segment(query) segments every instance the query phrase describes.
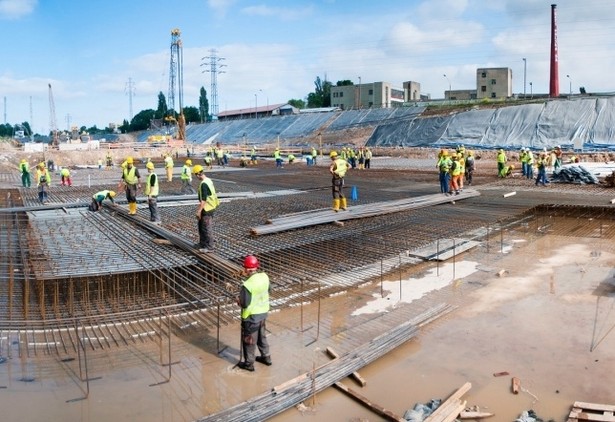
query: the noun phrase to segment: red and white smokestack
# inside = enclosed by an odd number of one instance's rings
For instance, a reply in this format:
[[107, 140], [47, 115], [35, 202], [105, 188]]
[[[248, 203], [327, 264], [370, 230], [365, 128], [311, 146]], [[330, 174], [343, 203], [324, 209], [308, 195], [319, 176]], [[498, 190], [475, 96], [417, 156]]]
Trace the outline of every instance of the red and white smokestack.
[[559, 96], [559, 87], [558, 64], [558, 50], [557, 33], [556, 4], [551, 4], [551, 46], [550, 69], [550, 86], [549, 95], [551, 98], [555, 98]]

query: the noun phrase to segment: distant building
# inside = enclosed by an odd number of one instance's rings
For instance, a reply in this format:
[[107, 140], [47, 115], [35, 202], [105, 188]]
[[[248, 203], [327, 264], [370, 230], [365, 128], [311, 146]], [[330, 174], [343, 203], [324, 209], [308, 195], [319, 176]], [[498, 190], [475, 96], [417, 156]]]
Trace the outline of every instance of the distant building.
[[477, 90], [473, 89], [465, 90], [445, 90], [445, 100], [470, 100], [477, 99]]
[[405, 101], [405, 90], [393, 87], [391, 83], [385, 82], [374, 82], [365, 84], [340, 86], [332, 86], [330, 94], [331, 106], [338, 107], [343, 110], [367, 108], [386, 108], [402, 106]]
[[299, 110], [287, 103], [282, 104], [275, 104], [249, 108], [223, 111], [218, 113], [218, 120], [228, 120], [252, 118], [260, 118], [270, 116], [296, 114], [298, 114]]
[[403, 83], [404, 94], [406, 102], [420, 101], [424, 100], [429, 97], [421, 95], [421, 87], [420, 83], [412, 81], [408, 81]]
[[488, 98], [507, 98], [512, 97], [512, 70], [509, 68], [478, 68], [476, 82], [477, 90], [477, 99]]

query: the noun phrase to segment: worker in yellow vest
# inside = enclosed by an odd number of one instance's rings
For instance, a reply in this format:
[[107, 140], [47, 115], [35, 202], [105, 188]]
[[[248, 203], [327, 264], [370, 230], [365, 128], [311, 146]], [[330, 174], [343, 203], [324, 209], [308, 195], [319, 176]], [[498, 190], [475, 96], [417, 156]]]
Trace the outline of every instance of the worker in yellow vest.
[[170, 154], [166, 154], [164, 158], [164, 163], [167, 180], [168, 182], [172, 182], [173, 174], [174, 163], [172, 158]]
[[20, 163], [20, 167], [19, 168], [21, 172], [22, 186], [25, 187], [29, 188], [31, 185], [31, 178], [29, 165], [26, 159], [22, 159]]
[[347, 202], [343, 192], [344, 182], [344, 178], [349, 166], [348, 162], [344, 159], [339, 157], [336, 151], [331, 151], [330, 156], [332, 162], [329, 169], [332, 176], [333, 209], [336, 213], [339, 209], [346, 210]]
[[181, 177], [182, 184], [181, 193], [184, 194], [194, 194], [195, 191], [192, 185], [192, 169], [191, 171], [192, 161], [188, 158], [182, 168]]
[[159, 186], [158, 177], [155, 171], [155, 165], [151, 161], [146, 164], [147, 171], [148, 169], [148, 174], [144, 192], [147, 197], [148, 202], [148, 206], [150, 213], [150, 220], [154, 223], [159, 225], [161, 223], [157, 207], [157, 198], [159, 194]]
[[38, 165], [37, 172], [37, 177], [36, 177], [38, 189], [38, 195], [40, 203], [46, 204], [48, 199], [48, 193], [47, 191], [50, 186], [50, 174], [43, 161]]
[[[268, 366], [272, 365], [269, 346], [266, 334], [266, 321], [270, 307], [269, 298], [270, 284], [268, 275], [264, 272], [258, 271], [259, 267], [258, 259], [254, 256], [249, 255], [244, 258], [244, 272], [248, 277], [241, 286], [238, 302], [241, 308], [241, 334], [243, 354], [243, 360], [236, 365], [241, 369], [251, 372], [255, 370], [254, 365], [255, 361]], [[255, 357], [256, 347], [258, 347], [260, 355]]]
[[197, 164], [193, 167], [193, 172], [200, 181], [198, 192], [199, 205], [196, 214], [198, 220], [199, 242], [200, 252], [204, 253], [208, 253], [212, 251], [214, 247], [214, 241], [212, 227], [214, 212], [220, 203], [214, 186], [212, 180], [207, 177], [203, 167]]
[[122, 188], [122, 184], [125, 191], [130, 215], [136, 214], [137, 210], [137, 192], [140, 188], [140, 175], [138, 170], [134, 165], [134, 161], [132, 157], [127, 157], [125, 161], [125, 168], [123, 164], [122, 177], [118, 186], [118, 188]]

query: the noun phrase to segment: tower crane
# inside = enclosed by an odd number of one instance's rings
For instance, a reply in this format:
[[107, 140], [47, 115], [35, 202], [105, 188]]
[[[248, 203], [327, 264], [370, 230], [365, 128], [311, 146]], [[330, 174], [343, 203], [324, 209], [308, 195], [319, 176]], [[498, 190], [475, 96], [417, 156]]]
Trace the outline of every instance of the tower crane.
[[[185, 141], [185, 118], [183, 110], [183, 57], [182, 42], [180, 38], [181, 33], [179, 29], [175, 28], [171, 32], [172, 39], [170, 48], [171, 52], [170, 63], [168, 105], [172, 114], [166, 117], [171, 121], [176, 120], [177, 124], [177, 134], [176, 138], [181, 141]], [[175, 94], [177, 90], [177, 94], [179, 114], [175, 108]]]
[[52, 138], [52, 145], [56, 147], [59, 143], [56, 115], [55, 106], [51, 84], [49, 82], [48, 86], [49, 98], [49, 127]]

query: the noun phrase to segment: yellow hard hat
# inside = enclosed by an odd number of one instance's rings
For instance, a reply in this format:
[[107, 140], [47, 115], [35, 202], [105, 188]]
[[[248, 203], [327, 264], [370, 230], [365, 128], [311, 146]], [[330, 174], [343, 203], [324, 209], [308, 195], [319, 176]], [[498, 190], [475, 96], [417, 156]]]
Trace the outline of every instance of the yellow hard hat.
[[151, 162], [147, 162], [146, 167], [148, 169], [154, 170], [152, 169], [154, 169], [154, 165], [153, 162], [149, 161]]
[[114, 191], [110, 191], [109, 194], [110, 197], [113, 198], [116, 196], [116, 192]]
[[202, 166], [198, 164], [194, 166], [192, 170], [193, 174], [198, 174], [203, 172], [204, 170]]
[[21, 163], [25, 163], [26, 161], [26, 159], [21, 159]]
[[187, 159], [185, 163], [186, 165], [191, 166], [192, 166], [192, 161], [189, 159]]
[[333, 158], [337, 157], [337, 155], [338, 155], [336, 151], [331, 151], [330, 153], [330, 157]]
[[509, 169], [512, 170], [514, 170], [514, 165], [510, 165]]
[[126, 159], [126, 163], [129, 164], [133, 164], [134, 160], [133, 161], [133, 157], [127, 157]]
[[447, 150], [441, 150], [442, 155], [444, 156], [448, 156], [448, 154], [449, 154]]
[[45, 163], [44, 162], [40, 162], [38, 166], [42, 168], [44, 168], [45, 167]]

